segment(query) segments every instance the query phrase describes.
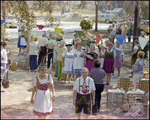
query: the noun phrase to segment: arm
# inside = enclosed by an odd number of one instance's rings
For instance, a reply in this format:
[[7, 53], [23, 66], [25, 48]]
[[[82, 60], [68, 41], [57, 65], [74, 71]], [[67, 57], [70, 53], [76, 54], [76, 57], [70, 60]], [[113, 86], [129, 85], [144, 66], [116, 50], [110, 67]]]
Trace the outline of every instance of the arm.
[[130, 54], [130, 56], [134, 55], [137, 51], [137, 49], [133, 49], [135, 50]]
[[30, 101], [32, 105], [34, 102], [33, 98], [36, 91], [36, 86], [34, 86], [32, 91], [31, 100]]
[[41, 49], [38, 43], [38, 55], [40, 53]]
[[95, 103], [95, 90], [92, 90], [92, 99], [93, 97], [92, 101], [92, 105], [96, 104]]
[[62, 56], [62, 65], [64, 68], [64, 58], [66, 58]]
[[52, 100], [54, 103], [55, 99], [54, 88], [54, 85], [52, 84], [50, 84], [50, 88], [52, 92]]
[[75, 105], [76, 101], [75, 103], [77, 92], [76, 90], [73, 90], [73, 105]]
[[4, 58], [5, 57], [1, 56], [1, 59], [4, 60]]
[[87, 52], [87, 49], [85, 49], [84, 52], [81, 53], [78, 57], [82, 56], [83, 54]]
[[86, 55], [86, 53], [84, 53], [85, 57], [89, 58], [90, 60], [94, 60], [94, 58], [90, 56]]

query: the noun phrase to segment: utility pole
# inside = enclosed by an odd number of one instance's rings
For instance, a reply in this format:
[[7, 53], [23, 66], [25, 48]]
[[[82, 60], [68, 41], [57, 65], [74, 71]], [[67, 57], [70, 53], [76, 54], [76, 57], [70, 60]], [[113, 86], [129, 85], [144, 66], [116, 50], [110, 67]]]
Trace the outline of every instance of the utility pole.
[[137, 38], [138, 39], [140, 27], [139, 23], [140, 24], [139, 14], [138, 5], [138, 0], [136, 3], [134, 14], [135, 12], [134, 21], [134, 29], [133, 38], [132, 51], [134, 46], [134, 42]]
[[96, 7], [95, 12], [96, 15], [95, 16], [95, 31], [97, 31], [97, 27], [98, 19], [98, 9], [99, 1], [95, 1], [95, 9]]

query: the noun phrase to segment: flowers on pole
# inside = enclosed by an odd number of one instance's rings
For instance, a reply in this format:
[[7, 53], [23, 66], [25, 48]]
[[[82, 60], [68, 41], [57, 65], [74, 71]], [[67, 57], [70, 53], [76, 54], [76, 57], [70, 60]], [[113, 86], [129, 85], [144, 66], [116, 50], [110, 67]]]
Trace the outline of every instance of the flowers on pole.
[[92, 29], [93, 23], [94, 25], [94, 20], [90, 17], [89, 16], [85, 16], [81, 21], [80, 19], [80, 25], [83, 30], [87, 31], [89, 28], [89, 30]]

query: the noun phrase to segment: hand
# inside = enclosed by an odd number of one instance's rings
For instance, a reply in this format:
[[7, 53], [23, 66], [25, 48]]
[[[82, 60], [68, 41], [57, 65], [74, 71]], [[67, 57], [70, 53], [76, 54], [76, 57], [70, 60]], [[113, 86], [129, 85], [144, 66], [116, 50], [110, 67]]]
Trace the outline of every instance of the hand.
[[95, 99], [92, 100], [92, 105], [96, 104], [95, 103]]
[[32, 105], [34, 102], [34, 100], [32, 99], [30, 101]]
[[73, 105], [75, 106], [75, 101], [73, 101]]
[[53, 96], [52, 99], [53, 103], [55, 100], [55, 96]]
[[1, 56], [1, 59], [4, 60], [4, 58], [5, 57]]
[[38, 54], [40, 54], [40, 51], [38, 51]]
[[87, 49], [85, 47], [84, 53], [88, 52], [87, 51]]

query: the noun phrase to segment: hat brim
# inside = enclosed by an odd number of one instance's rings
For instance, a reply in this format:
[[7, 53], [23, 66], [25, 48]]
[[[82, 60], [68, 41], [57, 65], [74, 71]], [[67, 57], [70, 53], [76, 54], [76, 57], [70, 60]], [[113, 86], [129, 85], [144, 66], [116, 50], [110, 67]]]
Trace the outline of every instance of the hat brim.
[[72, 44], [67, 44], [64, 46], [72, 46]]

